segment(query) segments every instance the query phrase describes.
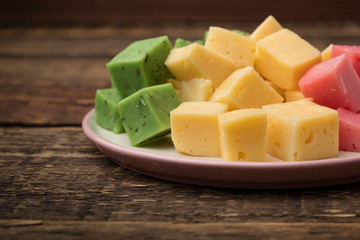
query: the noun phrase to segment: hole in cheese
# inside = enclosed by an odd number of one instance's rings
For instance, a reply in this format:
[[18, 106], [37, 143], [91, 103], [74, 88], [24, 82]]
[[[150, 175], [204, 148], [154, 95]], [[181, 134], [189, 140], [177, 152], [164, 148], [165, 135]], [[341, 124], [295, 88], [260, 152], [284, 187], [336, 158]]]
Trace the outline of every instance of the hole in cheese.
[[305, 140], [305, 144], [308, 144], [313, 142], [314, 138], [314, 133], [311, 131], [309, 134], [308, 138]]
[[274, 141], [276, 142], [273, 142], [274, 147], [277, 147], [275, 148], [280, 149], [281, 143], [280, 145], [279, 141]]
[[294, 152], [293, 155], [295, 162], [297, 160], [298, 152]]
[[242, 160], [246, 159], [246, 153], [239, 151], [238, 154], [238, 159], [239, 161]]

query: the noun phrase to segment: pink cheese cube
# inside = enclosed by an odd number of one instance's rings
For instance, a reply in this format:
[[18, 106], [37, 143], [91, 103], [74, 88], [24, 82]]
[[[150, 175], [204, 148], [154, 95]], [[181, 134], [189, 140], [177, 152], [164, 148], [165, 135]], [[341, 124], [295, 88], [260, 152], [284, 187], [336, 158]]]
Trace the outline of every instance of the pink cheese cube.
[[354, 68], [358, 75], [359, 77], [360, 75], [360, 46], [339, 45], [333, 45], [332, 48], [332, 52], [331, 57], [336, 57], [341, 55], [344, 54], [349, 58]]
[[346, 110], [342, 108], [338, 108], [337, 111], [338, 111], [339, 121], [339, 150], [356, 152], [360, 152], [360, 114], [356, 114], [350, 111]]
[[347, 109], [356, 113], [360, 111], [360, 78], [355, 71], [349, 59], [344, 54], [333, 58], [315, 65], [308, 70], [299, 81], [299, 86], [304, 96], [313, 98], [315, 103], [335, 109], [339, 108], [339, 107]]

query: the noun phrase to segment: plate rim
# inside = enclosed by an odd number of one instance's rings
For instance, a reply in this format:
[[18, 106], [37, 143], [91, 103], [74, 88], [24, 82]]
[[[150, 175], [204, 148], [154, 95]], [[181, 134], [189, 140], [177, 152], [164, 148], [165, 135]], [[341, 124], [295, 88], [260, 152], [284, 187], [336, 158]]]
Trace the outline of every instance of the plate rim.
[[[98, 135], [90, 126], [89, 121], [95, 112], [95, 108], [92, 108], [84, 117], [82, 123], [82, 128], [86, 136], [95, 143], [98, 148], [104, 147], [118, 154], [121, 154], [130, 158], [145, 158], [154, 161], [159, 164], [174, 164], [172, 165], [180, 164], [186, 167], [202, 167], [213, 168], [230, 169], [234, 170], [239, 169], [243, 170], [262, 171], [266, 170], [271, 171], [276, 171], [280, 170], [282, 171], [299, 169], [306, 170], [306, 169], [319, 168], [330, 165], [332, 167], [356, 164], [360, 164], [360, 155], [356, 156], [351, 156], [339, 158], [335, 158], [316, 160], [293, 162], [236, 162], [212, 160], [200, 158], [198, 159], [190, 158], [179, 156], [171, 156], [158, 153], [148, 152], [140, 149], [135, 149], [114, 143]], [[114, 161], [120, 165], [131, 170], [139, 172], [146, 175], [153, 175], [140, 169], [136, 170], [132, 166], [128, 166], [123, 164], [109, 156]], [[351, 180], [344, 183], [358, 181], [360, 178], [360, 172], [355, 176], [351, 176]], [[323, 183], [322, 186], [335, 185], [331, 183], [327, 184]], [[274, 188], [284, 188], [278, 186]], [[203, 186], [207, 184], [199, 184]], [[157, 177], [156, 174], [152, 177]]]

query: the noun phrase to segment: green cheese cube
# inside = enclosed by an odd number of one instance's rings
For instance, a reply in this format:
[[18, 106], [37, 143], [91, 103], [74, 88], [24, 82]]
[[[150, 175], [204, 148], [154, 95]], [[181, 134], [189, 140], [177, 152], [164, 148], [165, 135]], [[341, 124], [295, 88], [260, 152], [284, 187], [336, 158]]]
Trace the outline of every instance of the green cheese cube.
[[120, 95], [125, 98], [140, 89], [146, 87], [164, 83], [173, 76], [172, 75], [165, 65], [164, 63], [172, 48], [171, 44], [167, 36], [162, 36], [160, 37], [152, 38], [136, 41], [131, 44], [126, 48], [114, 57], [111, 61], [106, 64], [111, 76], [112, 83], [118, 91]]
[[117, 105], [122, 99], [119, 95], [116, 89], [112, 88], [107, 89], [97, 89], [95, 97], [95, 119], [98, 125], [104, 128], [112, 131], [115, 133], [119, 133], [126, 132], [122, 124], [118, 110]]
[[113, 79], [111, 77], [111, 88], [116, 88], [115, 84]]
[[246, 32], [236, 29], [235, 29], [232, 31], [245, 36], [250, 36], [250, 34]]
[[179, 48], [187, 46], [195, 42], [196, 43], [201, 44], [199, 45], [204, 45], [204, 43], [205, 43], [203, 39], [199, 40], [193, 41], [186, 40], [182, 38], [177, 38], [174, 45], [174, 48]]
[[182, 38], [177, 38], [175, 41], [174, 48], [179, 48], [184, 47], [193, 43], [192, 41], [186, 40]]
[[171, 83], [167, 83], [159, 85], [144, 88], [131, 95], [118, 103], [118, 108], [122, 122], [129, 139], [132, 146], [139, 146], [152, 141], [160, 137], [167, 135], [170, 131], [170, 111], [176, 108], [181, 103], [180, 99]]

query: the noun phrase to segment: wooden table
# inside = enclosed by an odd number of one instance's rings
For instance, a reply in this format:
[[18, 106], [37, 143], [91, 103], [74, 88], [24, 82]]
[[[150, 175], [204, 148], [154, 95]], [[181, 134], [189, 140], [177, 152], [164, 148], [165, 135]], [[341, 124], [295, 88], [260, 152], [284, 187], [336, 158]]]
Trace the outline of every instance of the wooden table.
[[[188, 185], [160, 180], [142, 175], [120, 167], [100, 152], [84, 134], [81, 127], [82, 117], [93, 108], [95, 89], [110, 87], [109, 76], [105, 64], [117, 53], [134, 40], [167, 34], [172, 41], [177, 37], [192, 39], [201, 38], [210, 23], [206, 21], [195, 22], [151, 24], [35, 24], [9, 24], [0, 28], [0, 239], [158, 239], [257, 239], [360, 239], [360, 183], [309, 189], [268, 190], [225, 189]], [[360, 45], [360, 21], [284, 21], [283, 25], [296, 32], [321, 50], [331, 43]], [[251, 32], [259, 22], [228, 22], [219, 22], [223, 27], [236, 28]]]

